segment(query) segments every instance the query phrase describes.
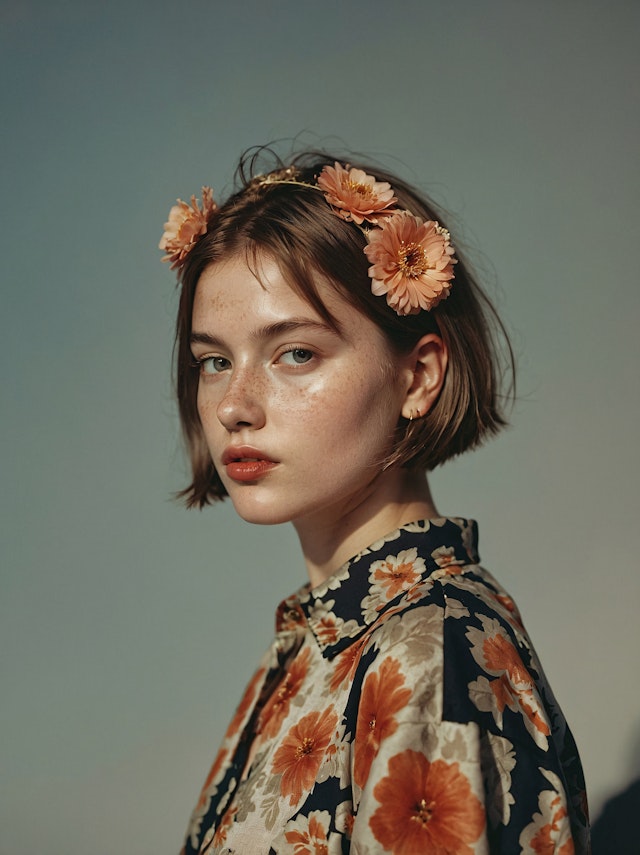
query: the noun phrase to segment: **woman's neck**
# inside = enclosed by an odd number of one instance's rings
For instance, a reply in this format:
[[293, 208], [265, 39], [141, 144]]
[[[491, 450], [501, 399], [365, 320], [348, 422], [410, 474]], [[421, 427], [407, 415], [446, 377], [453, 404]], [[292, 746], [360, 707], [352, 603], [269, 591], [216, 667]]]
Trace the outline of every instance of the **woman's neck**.
[[312, 587], [316, 587], [337, 571], [343, 563], [376, 540], [406, 523], [420, 519], [434, 518], [438, 515], [432, 499], [426, 475], [423, 471], [404, 469], [391, 469], [379, 474], [356, 498], [348, 501], [340, 508], [315, 514], [293, 521], [299, 538]]

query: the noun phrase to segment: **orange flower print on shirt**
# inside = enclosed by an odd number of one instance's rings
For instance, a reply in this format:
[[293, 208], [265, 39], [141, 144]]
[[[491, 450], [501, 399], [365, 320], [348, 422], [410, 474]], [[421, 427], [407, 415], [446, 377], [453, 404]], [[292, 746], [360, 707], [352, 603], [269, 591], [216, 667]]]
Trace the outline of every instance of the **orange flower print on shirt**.
[[257, 689], [264, 676], [266, 669], [261, 667], [255, 674], [248, 686], [225, 735], [225, 740], [229, 739], [233, 737], [243, 722], [247, 714], [253, 705]]
[[458, 763], [447, 763], [442, 760], [429, 761], [422, 753], [409, 749], [389, 759], [388, 776], [381, 779], [374, 789], [374, 796], [381, 804], [370, 819], [370, 826], [377, 841], [393, 855], [416, 855], [420, 853], [449, 853], [453, 855], [473, 855], [473, 845], [484, 831], [485, 815], [481, 802], [474, 794], [467, 778], [460, 770]]
[[388, 556], [386, 560], [373, 563], [370, 570], [370, 580], [384, 591], [387, 600], [391, 600], [417, 582], [425, 568], [423, 559], [418, 557], [416, 548], [400, 552], [397, 556]]
[[222, 845], [226, 842], [228, 833], [234, 821], [235, 815], [238, 809], [234, 807], [225, 813], [220, 824], [216, 830], [213, 838], [212, 845], [214, 847], [218, 847]]
[[400, 671], [400, 663], [394, 659], [385, 659], [377, 673], [371, 673], [365, 681], [359, 706], [355, 740], [354, 780], [359, 787], [364, 788], [369, 775], [372, 763], [376, 756], [383, 740], [394, 733], [397, 728], [396, 714], [406, 706], [411, 696], [411, 690], [404, 687], [404, 677]]
[[[290, 821], [285, 828], [284, 839], [293, 849], [287, 847], [286, 852], [295, 855], [329, 855], [329, 844], [334, 842], [331, 838], [338, 838], [335, 834], [329, 832], [330, 816], [329, 811], [312, 811], [308, 817], [300, 816], [295, 820]], [[331, 851], [335, 851], [334, 846]]]
[[345, 680], [351, 680], [355, 673], [365, 646], [369, 639], [368, 634], [342, 651], [336, 658], [329, 688], [332, 692], [336, 691]]
[[538, 797], [539, 812], [535, 813], [532, 821], [522, 832], [519, 839], [519, 843], [522, 848], [520, 853], [536, 853], [536, 855], [574, 855], [574, 848], [567, 808], [564, 798], [562, 785], [558, 777], [550, 771], [541, 769], [542, 774], [553, 784], [555, 789], [542, 791]]
[[285, 600], [278, 608], [276, 615], [276, 624], [278, 632], [285, 632], [296, 631], [305, 621], [305, 615], [299, 603], [289, 600]]
[[359, 624], [354, 620], [346, 621], [335, 614], [332, 610], [335, 605], [334, 599], [324, 602], [317, 602], [309, 613], [309, 624], [319, 643], [322, 648], [334, 644], [342, 637], [353, 637], [360, 629]]
[[339, 625], [334, 616], [329, 615], [325, 615], [313, 624], [313, 628], [320, 644], [325, 646], [334, 645], [339, 638]]
[[460, 574], [461, 570], [460, 561], [456, 558], [455, 549], [452, 547], [440, 547], [433, 551], [431, 556], [439, 568], [448, 568], [448, 574]]
[[203, 809], [207, 804], [210, 793], [209, 791], [223, 765], [228, 753], [227, 749], [221, 749], [218, 754], [210, 770], [203, 786], [201, 790], [197, 805], [195, 810]]
[[492, 594], [496, 602], [498, 612], [504, 610], [508, 616], [508, 620], [514, 624], [520, 632], [525, 632], [523, 622], [517, 606], [510, 596], [501, 592], [496, 592]]
[[528, 731], [539, 746], [546, 750], [550, 727], [533, 679], [516, 649], [498, 620], [479, 615], [483, 630], [469, 626], [466, 635], [471, 644], [471, 653], [478, 664], [496, 679], [490, 680], [482, 676], [469, 685], [470, 698], [482, 712], [491, 712], [497, 724], [502, 727], [503, 713], [506, 708], [522, 714]]
[[426, 570], [426, 566], [423, 558], [418, 557], [416, 547], [408, 550], [401, 551], [398, 555], [388, 555], [386, 559], [373, 562], [369, 570], [370, 594], [361, 602], [365, 620], [369, 623], [374, 620], [378, 611], [387, 603], [419, 583]]
[[488, 637], [484, 642], [482, 648], [485, 664], [485, 669], [492, 673], [506, 672], [513, 683], [532, 682], [532, 679], [514, 645], [500, 631]]
[[353, 811], [353, 805], [351, 801], [345, 801], [338, 805], [335, 811], [334, 817], [337, 830], [345, 835], [348, 839], [352, 839], [355, 821], [355, 817]]
[[[352, 679], [356, 671], [362, 655], [365, 649], [375, 638], [375, 633], [381, 624], [389, 620], [403, 610], [403, 606], [388, 608], [371, 623], [365, 633], [351, 645], [343, 650], [336, 658], [329, 688], [332, 692], [339, 688], [344, 681]], [[412, 599], [408, 595], [407, 600]]]
[[280, 684], [268, 700], [260, 716], [260, 731], [265, 738], [271, 738], [277, 734], [284, 719], [289, 712], [291, 700], [297, 695], [308, 671], [308, 663], [310, 656], [310, 651], [307, 647], [299, 656], [295, 658]]
[[289, 796], [291, 806], [297, 804], [300, 800], [303, 793], [311, 790], [326, 754], [335, 753], [335, 746], [331, 746], [331, 741], [338, 723], [338, 717], [331, 706], [321, 712], [312, 712], [306, 715], [290, 729], [274, 756], [272, 773], [282, 775], [280, 789], [282, 796]]

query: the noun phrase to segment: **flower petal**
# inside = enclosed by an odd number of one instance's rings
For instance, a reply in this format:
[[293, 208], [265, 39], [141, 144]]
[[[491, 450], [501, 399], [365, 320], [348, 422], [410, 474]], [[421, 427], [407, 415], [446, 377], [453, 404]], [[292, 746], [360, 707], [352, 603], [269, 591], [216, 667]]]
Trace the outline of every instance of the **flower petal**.
[[162, 259], [163, 262], [171, 262], [171, 270], [180, 266], [200, 236], [206, 232], [209, 218], [217, 207], [213, 199], [213, 190], [205, 185], [202, 189], [202, 208], [198, 204], [195, 195], [191, 196], [190, 205], [179, 199], [176, 204], [170, 209], [169, 218], [164, 227], [164, 232], [159, 243], [159, 248], [167, 253]]
[[454, 276], [453, 265], [457, 263], [450, 243], [449, 234], [434, 221], [424, 221], [403, 210], [379, 223], [379, 228], [370, 231], [367, 237], [368, 242], [364, 251], [371, 263], [369, 274], [372, 279], [372, 291], [376, 296], [386, 295], [388, 304], [400, 315], [416, 313], [422, 309], [430, 310], [448, 296]]
[[378, 182], [362, 170], [355, 168], [346, 168], [336, 161], [333, 167], [328, 165], [324, 167], [317, 180], [318, 187], [323, 191], [328, 202], [341, 218], [361, 225], [365, 220], [374, 223], [391, 215], [395, 210], [394, 205], [397, 200], [389, 184], [385, 182]]

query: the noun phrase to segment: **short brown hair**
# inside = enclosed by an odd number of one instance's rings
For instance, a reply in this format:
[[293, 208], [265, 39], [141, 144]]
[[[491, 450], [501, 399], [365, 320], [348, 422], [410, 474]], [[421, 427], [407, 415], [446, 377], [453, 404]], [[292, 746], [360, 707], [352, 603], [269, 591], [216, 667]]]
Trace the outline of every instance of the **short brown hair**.
[[[182, 286], [177, 319], [174, 359], [177, 397], [184, 440], [191, 460], [193, 482], [179, 494], [189, 507], [203, 506], [228, 495], [209, 455], [197, 409], [198, 372], [194, 367], [190, 347], [191, 321], [196, 288], [202, 272], [211, 264], [242, 254], [254, 266], [260, 256], [274, 259], [287, 283], [316, 309], [323, 319], [339, 332], [340, 324], [320, 299], [315, 283], [319, 274], [337, 289], [341, 296], [380, 328], [395, 353], [409, 353], [424, 334], [435, 332], [441, 336], [450, 355], [444, 384], [437, 401], [425, 417], [411, 422], [400, 419], [391, 455], [380, 465], [418, 467], [429, 470], [478, 445], [506, 425], [502, 404], [514, 391], [514, 358], [506, 331], [491, 301], [480, 287], [452, 237], [458, 260], [450, 296], [429, 312], [399, 317], [382, 298], [372, 295], [363, 232], [335, 215], [319, 191], [297, 184], [261, 182], [259, 170], [266, 153], [271, 159], [269, 173], [286, 166], [271, 150], [260, 148], [243, 156], [235, 176], [239, 188], [209, 219], [207, 231], [192, 248], [179, 275]], [[446, 227], [441, 211], [427, 198], [390, 173], [350, 159], [350, 163], [391, 184], [400, 208]], [[292, 157], [286, 165], [295, 167], [298, 181], [313, 183], [324, 166], [345, 159], [310, 150]]]

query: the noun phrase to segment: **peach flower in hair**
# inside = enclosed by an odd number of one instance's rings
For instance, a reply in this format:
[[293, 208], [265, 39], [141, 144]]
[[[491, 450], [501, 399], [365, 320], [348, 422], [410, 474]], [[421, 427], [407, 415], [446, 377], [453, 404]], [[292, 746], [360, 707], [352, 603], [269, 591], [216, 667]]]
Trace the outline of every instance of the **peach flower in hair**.
[[389, 184], [385, 182], [379, 182], [360, 169], [344, 167], [337, 161], [333, 167], [325, 165], [317, 180], [317, 185], [324, 193], [327, 200], [337, 214], [343, 219], [361, 225], [365, 220], [375, 224], [394, 213], [393, 205], [397, 201]]
[[180, 266], [200, 236], [206, 232], [209, 216], [216, 210], [217, 206], [213, 199], [213, 190], [205, 185], [202, 189], [202, 207], [198, 206], [195, 195], [191, 196], [190, 205], [179, 199], [177, 204], [172, 207], [169, 214], [169, 219], [164, 226], [164, 231], [158, 247], [167, 253], [162, 260], [171, 262], [171, 270]]
[[421, 309], [430, 310], [448, 296], [454, 276], [453, 267], [456, 261], [448, 232], [435, 221], [424, 221], [403, 210], [381, 222], [380, 227], [370, 231], [367, 237], [368, 243], [364, 250], [371, 264], [368, 272], [372, 280], [372, 292], [377, 296], [386, 295], [387, 303], [400, 315], [417, 314]]

